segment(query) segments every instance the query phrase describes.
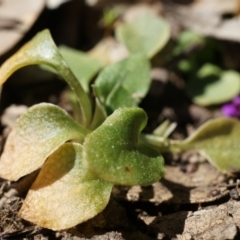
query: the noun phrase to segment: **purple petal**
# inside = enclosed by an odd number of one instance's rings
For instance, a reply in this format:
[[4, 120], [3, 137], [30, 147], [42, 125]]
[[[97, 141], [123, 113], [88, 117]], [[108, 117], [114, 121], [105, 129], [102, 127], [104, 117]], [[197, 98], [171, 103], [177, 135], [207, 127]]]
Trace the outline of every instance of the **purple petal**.
[[222, 113], [226, 116], [231, 117], [238, 117], [238, 109], [232, 104], [225, 104], [221, 109]]
[[236, 96], [238, 97], [235, 97], [232, 101], [233, 104], [239, 106], [240, 106], [240, 96]]

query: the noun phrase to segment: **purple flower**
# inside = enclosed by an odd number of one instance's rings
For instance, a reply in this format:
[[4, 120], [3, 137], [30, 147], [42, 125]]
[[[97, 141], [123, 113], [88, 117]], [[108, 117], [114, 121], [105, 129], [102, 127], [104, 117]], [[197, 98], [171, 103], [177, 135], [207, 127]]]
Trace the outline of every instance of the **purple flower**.
[[221, 110], [224, 115], [229, 117], [233, 117], [240, 118], [240, 96], [235, 97], [230, 103], [229, 103], [222, 106]]
[[240, 96], [236, 96], [238, 97], [235, 97], [232, 101], [233, 104], [238, 106], [239, 108], [240, 106]]

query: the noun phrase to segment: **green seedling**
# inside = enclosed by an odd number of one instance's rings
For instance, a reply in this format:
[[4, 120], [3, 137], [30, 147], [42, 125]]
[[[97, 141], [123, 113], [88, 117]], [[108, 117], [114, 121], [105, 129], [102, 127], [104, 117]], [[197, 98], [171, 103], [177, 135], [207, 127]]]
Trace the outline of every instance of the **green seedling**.
[[[138, 184], [143, 185], [148, 185], [158, 181], [164, 172], [163, 159], [159, 153], [141, 141], [139, 137], [147, 121], [146, 113], [136, 106], [147, 92], [150, 82], [149, 74], [150, 68], [146, 57], [142, 54], [132, 55], [122, 61], [103, 69], [95, 83], [94, 88], [96, 95], [95, 99], [90, 98], [88, 83], [82, 86], [81, 82], [83, 78], [76, 77], [62, 56], [52, 40], [49, 32], [46, 30], [36, 35], [36, 36], [3, 64], [0, 70], [0, 84], [4, 83], [13, 72], [22, 67], [33, 64], [42, 64], [52, 68], [68, 83], [77, 100], [78, 114], [79, 118], [75, 120], [62, 109], [49, 103], [41, 103], [32, 107], [18, 119], [6, 142], [0, 163], [0, 177], [15, 181], [41, 167], [40, 173], [30, 189], [19, 213], [21, 217], [40, 226], [55, 230], [69, 228], [89, 219], [103, 210], [108, 203], [113, 185], [118, 184], [130, 186]], [[106, 110], [110, 115], [106, 115]]]
[[199, 105], [203, 106], [207, 106], [225, 103], [229, 101], [235, 97], [240, 94], [240, 75], [237, 71], [231, 70], [226, 70], [224, 71], [214, 65], [209, 63], [205, 63], [197, 72], [196, 76], [191, 79], [187, 84], [186, 90], [188, 95], [192, 98], [192, 101]]
[[[12, 73], [24, 66], [35, 64], [44, 65], [51, 68], [68, 83], [71, 91], [75, 120], [62, 109], [49, 103], [41, 103], [33, 106], [18, 119], [6, 142], [0, 162], [0, 177], [14, 181], [40, 168], [40, 173], [30, 189], [19, 213], [21, 217], [40, 226], [55, 230], [70, 228], [93, 217], [104, 209], [109, 200], [113, 185], [117, 184], [129, 186], [136, 185], [149, 185], [159, 180], [164, 173], [163, 159], [160, 153], [165, 152], [179, 152], [190, 149], [195, 149], [205, 156], [209, 161], [221, 171], [230, 174], [240, 170], [239, 136], [240, 132], [240, 122], [234, 119], [222, 118], [209, 121], [199, 128], [192, 136], [182, 141], [172, 141], [169, 137], [176, 125], [166, 121], [150, 135], [145, 135], [141, 133], [145, 126], [147, 121], [146, 113], [137, 106], [147, 93], [150, 83], [150, 65], [148, 59], [154, 55], [165, 43], [168, 36], [167, 25], [155, 17], [149, 17], [143, 16], [139, 23], [130, 23], [122, 25], [117, 32], [118, 37], [127, 47], [130, 53], [128, 57], [121, 61], [108, 66], [100, 61], [65, 47], [57, 48], [47, 30], [39, 33], [3, 64], [0, 70], [0, 84], [4, 83]], [[162, 39], [158, 38], [159, 42], [154, 38], [148, 39], [144, 29], [147, 18], [153, 22], [153, 34], [157, 33], [156, 29], [166, 29]], [[198, 72], [199, 78], [205, 78], [212, 68], [207, 67]], [[229, 81], [224, 79], [224, 74], [215, 69], [223, 84]], [[137, 36], [137, 42], [144, 45], [136, 47], [132, 45], [133, 36]], [[91, 78], [99, 72], [96, 80], [90, 88]], [[83, 66], [88, 66], [93, 60], [93, 65], [86, 72]], [[74, 58], [83, 64], [79, 70]]]
[[181, 32], [176, 40], [176, 45], [172, 52], [173, 57], [179, 56], [184, 53], [188, 53], [195, 48], [195, 52], [199, 48], [197, 52], [181, 60], [178, 65], [178, 69], [185, 75], [185, 79], [187, 79], [186, 89], [186, 93], [195, 104], [202, 106], [209, 106], [226, 103], [236, 97], [240, 92], [240, 74], [236, 71], [228, 69], [221, 69], [221, 67], [214, 64], [219, 55], [221, 48], [219, 44], [216, 40], [203, 37], [190, 31], [186, 31]]
[[186, 150], [193, 149], [197, 151], [204, 156], [210, 163], [221, 171], [227, 174], [233, 174], [240, 171], [240, 150], [239, 152], [240, 144], [239, 138], [240, 130], [240, 124], [239, 120], [235, 119], [227, 118], [219, 118], [217, 119], [210, 120], [204, 124], [185, 140], [181, 141], [172, 140], [161, 136], [153, 135], [141, 135], [142, 140], [154, 147], [159, 151], [163, 153], [165, 152], [178, 153]]
[[[129, 47], [129, 56], [125, 59], [109, 66], [103, 67], [107, 64], [99, 58], [94, 58], [90, 55], [64, 46], [56, 47], [48, 31], [46, 30], [38, 34], [3, 64], [0, 70], [0, 84], [4, 83], [13, 72], [25, 66], [37, 64], [49, 69], [65, 80], [71, 89], [70, 96], [74, 112], [74, 120], [62, 109], [52, 104], [42, 103], [32, 107], [18, 119], [15, 126], [7, 139], [0, 163], [0, 177], [15, 181], [41, 167], [40, 173], [30, 189], [20, 211], [21, 217], [40, 226], [56, 230], [69, 228], [89, 219], [103, 210], [108, 203], [113, 185], [118, 184], [130, 186], [138, 184], [147, 185], [158, 181], [164, 172], [163, 159], [159, 153], [142, 142], [139, 138], [140, 134], [147, 122], [147, 117], [144, 111], [137, 107], [142, 98], [147, 94], [150, 83], [150, 65], [147, 57], [152, 56], [164, 46], [170, 36], [169, 26], [161, 18], [152, 16], [144, 16], [140, 18], [141, 25], [133, 25], [125, 23], [116, 30], [120, 39]], [[131, 41], [133, 37], [144, 44], [144, 48], [141, 47], [132, 51]], [[95, 97], [91, 99], [92, 91], [90, 84], [93, 77], [100, 72], [93, 86]], [[145, 32], [149, 25], [153, 25], [152, 31]], [[136, 28], [136, 32], [129, 32], [128, 27]], [[152, 41], [147, 40], [150, 35]]]

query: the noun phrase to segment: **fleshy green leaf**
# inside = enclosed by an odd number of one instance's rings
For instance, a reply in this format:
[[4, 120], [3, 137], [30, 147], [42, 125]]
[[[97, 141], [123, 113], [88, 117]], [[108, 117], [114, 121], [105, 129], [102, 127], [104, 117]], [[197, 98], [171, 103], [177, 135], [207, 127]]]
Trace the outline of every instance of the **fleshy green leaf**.
[[206, 106], [223, 103], [228, 101], [239, 94], [240, 90], [240, 75], [238, 72], [230, 70], [226, 71], [222, 71], [217, 67], [213, 65], [209, 64], [205, 64], [199, 71], [196, 78], [190, 81], [187, 86], [187, 92], [194, 102], [199, 105]]
[[125, 185], [148, 185], [159, 180], [164, 172], [163, 159], [159, 153], [143, 144], [138, 139], [141, 130], [145, 127], [147, 119], [146, 113], [141, 108], [120, 108], [107, 118], [103, 124], [85, 138], [83, 149], [83, 156], [87, 169], [98, 178], [111, 183]]
[[178, 142], [172, 143], [172, 148], [178, 148], [182, 150], [191, 149], [195, 149], [199, 151], [215, 166], [220, 170], [227, 173], [235, 172], [240, 170], [240, 123], [237, 119], [223, 118], [218, 118], [220, 119], [211, 120], [206, 123], [199, 128], [194, 134], [182, 142]]
[[3, 154], [2, 154], [0, 162], [0, 177], [10, 180], [16, 180], [23, 176], [32, 172], [40, 167], [51, 153], [53, 152], [66, 141], [75, 139], [79, 142], [82, 142], [88, 131], [75, 122], [64, 110], [52, 104], [42, 103], [29, 108], [29, 110], [18, 119], [13, 129], [9, 135], [6, 142]]
[[92, 115], [92, 108], [89, 97], [87, 95], [84, 91], [80, 83], [76, 78], [59, 52], [51, 37], [51, 36], [48, 30], [43, 30], [45, 31], [40, 32], [32, 39], [27, 43], [17, 52], [11, 57], [1, 66], [0, 71], [0, 84], [3, 84], [12, 73], [21, 68], [25, 66], [36, 64], [43, 64], [54, 69], [63, 79], [65, 79], [71, 88], [76, 94], [80, 106], [81, 114], [81, 124], [84, 126], [88, 126], [90, 123]]
[[89, 92], [89, 86], [90, 82], [92, 79], [103, 66], [102, 65], [99, 61], [89, 56], [83, 52], [70, 48], [66, 46], [60, 46], [59, 49], [60, 52], [68, 64], [72, 71], [80, 82], [85, 92]]
[[99, 75], [95, 82], [94, 89], [95, 93], [99, 98], [102, 103], [108, 108], [108, 110], [112, 111], [120, 107], [128, 107], [137, 106], [143, 97], [147, 94], [150, 84], [150, 66], [148, 60], [142, 55], [132, 55], [126, 59], [109, 66], [102, 70]]
[[29, 191], [27, 196], [20, 211], [20, 216], [25, 219], [38, 225], [39, 226], [55, 230], [67, 229], [85, 221], [95, 216], [105, 208], [109, 200], [111, 191], [113, 185], [95, 178], [85, 169], [82, 163], [82, 147], [80, 144], [66, 143], [50, 156], [44, 165], [39, 175]]
[[142, 53], [146, 55], [150, 58], [152, 57], [163, 48], [169, 39], [170, 35], [170, 28], [167, 22], [160, 17], [147, 13], [140, 16], [133, 21], [129, 23], [125, 23], [119, 26], [116, 30], [116, 35], [117, 39], [125, 45], [131, 53]]

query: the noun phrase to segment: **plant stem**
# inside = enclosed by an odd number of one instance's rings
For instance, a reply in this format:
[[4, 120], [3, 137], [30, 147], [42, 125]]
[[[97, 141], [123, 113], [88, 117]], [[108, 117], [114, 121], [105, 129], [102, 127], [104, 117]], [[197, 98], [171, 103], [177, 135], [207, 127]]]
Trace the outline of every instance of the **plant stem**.
[[81, 117], [80, 121], [81, 125], [87, 128], [90, 124], [92, 117], [92, 106], [89, 97], [85, 91], [84, 91], [82, 86], [70, 69], [71, 68], [67, 67], [65, 61], [63, 61], [65, 60], [61, 61], [61, 64], [57, 69], [55, 68], [61, 76], [62, 77], [66, 80], [70, 87], [72, 91], [76, 94], [81, 112]]
[[181, 151], [182, 150], [181, 145], [179, 141], [169, 140], [168, 138], [156, 136], [157, 135], [147, 134], [141, 134], [140, 139], [144, 142], [151, 146], [158, 151], [162, 153], [177, 153]]

